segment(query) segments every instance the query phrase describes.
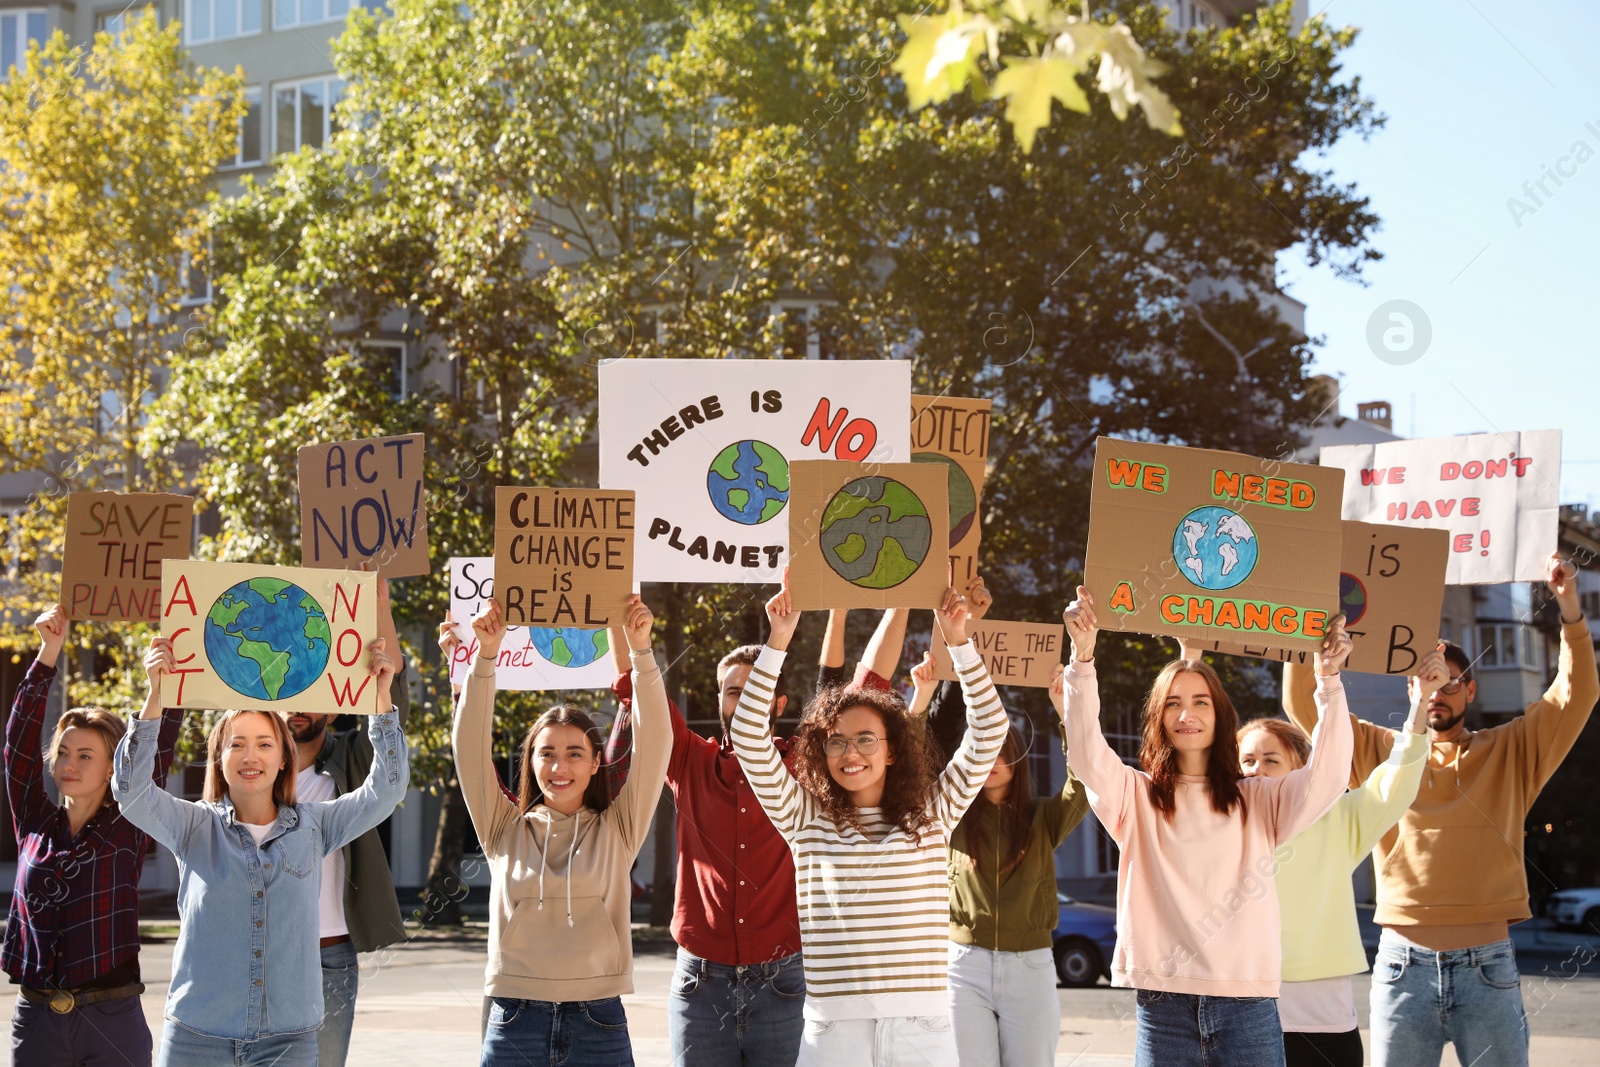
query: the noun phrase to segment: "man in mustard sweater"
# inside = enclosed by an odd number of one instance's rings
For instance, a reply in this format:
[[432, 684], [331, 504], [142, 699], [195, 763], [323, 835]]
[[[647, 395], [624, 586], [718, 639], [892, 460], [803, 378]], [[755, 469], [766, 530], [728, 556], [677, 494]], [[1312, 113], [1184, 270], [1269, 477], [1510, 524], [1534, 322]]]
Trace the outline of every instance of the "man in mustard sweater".
[[[1381, 839], [1374, 856], [1379, 880], [1376, 920], [1383, 928], [1371, 989], [1371, 1030], [1374, 1067], [1406, 1067], [1439, 1063], [1446, 1044], [1453, 1044], [1461, 1061], [1477, 1067], [1527, 1067], [1528, 1029], [1509, 925], [1531, 917], [1523, 855], [1524, 820], [1531, 805], [1579, 736], [1600, 694], [1594, 645], [1579, 606], [1575, 566], [1551, 555], [1548, 582], [1561, 615], [1561, 653], [1555, 681], [1522, 716], [1484, 731], [1465, 729], [1465, 709], [1477, 694], [1469, 657], [1454, 644], [1446, 648], [1451, 680], [1432, 697], [1428, 712], [1431, 747], [1420, 790], [1399, 824]], [[1357, 719], [1352, 784], [1360, 782], [1388, 757], [1396, 736], [1385, 728]], [[1285, 710], [1308, 734], [1317, 721], [1311, 670], [1293, 665], [1285, 671]]]

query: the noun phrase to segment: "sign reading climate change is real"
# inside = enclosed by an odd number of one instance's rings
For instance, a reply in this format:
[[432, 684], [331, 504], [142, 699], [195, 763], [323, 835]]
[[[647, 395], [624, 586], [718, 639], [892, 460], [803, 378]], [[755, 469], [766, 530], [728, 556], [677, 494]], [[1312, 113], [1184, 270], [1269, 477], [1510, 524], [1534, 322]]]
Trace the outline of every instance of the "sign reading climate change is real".
[[163, 706], [210, 709], [243, 708], [312, 714], [377, 713], [377, 686], [369, 671], [368, 647], [377, 635], [377, 575], [368, 573], [169, 559], [162, 566], [161, 635], [172, 642], [175, 670], [163, 677], [161, 695]]
[[743, 583], [777, 582], [789, 557], [790, 463], [809, 458], [881, 463], [910, 461], [910, 364], [906, 361], [804, 361], [688, 359], [620, 359], [603, 363], [599, 371], [599, 482], [606, 489], [634, 489], [637, 498], [635, 567], [637, 580]]
[[1132, 442], [1100, 437], [1096, 447], [1085, 583], [1096, 595], [1098, 620], [1104, 629], [1189, 637], [1202, 641], [1255, 641], [1268, 636], [1276, 647], [1313, 649], [1319, 647], [1338, 602], [1342, 538], [1339, 512], [1344, 473], [1336, 469], [1264, 460], [1236, 453]]

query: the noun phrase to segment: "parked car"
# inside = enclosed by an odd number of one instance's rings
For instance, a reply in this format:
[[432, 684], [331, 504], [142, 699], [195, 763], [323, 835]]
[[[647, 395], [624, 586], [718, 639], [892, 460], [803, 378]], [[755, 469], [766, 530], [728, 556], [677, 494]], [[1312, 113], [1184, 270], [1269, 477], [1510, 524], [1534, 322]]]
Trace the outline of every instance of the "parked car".
[[1116, 937], [1114, 908], [1080, 902], [1058, 891], [1059, 923], [1053, 934], [1054, 956], [1058, 979], [1061, 985], [1076, 988], [1093, 987], [1103, 977], [1110, 980], [1110, 963], [1114, 952]]
[[1584, 888], [1558, 891], [1546, 899], [1545, 914], [1559, 926], [1574, 927], [1600, 932], [1600, 888]]

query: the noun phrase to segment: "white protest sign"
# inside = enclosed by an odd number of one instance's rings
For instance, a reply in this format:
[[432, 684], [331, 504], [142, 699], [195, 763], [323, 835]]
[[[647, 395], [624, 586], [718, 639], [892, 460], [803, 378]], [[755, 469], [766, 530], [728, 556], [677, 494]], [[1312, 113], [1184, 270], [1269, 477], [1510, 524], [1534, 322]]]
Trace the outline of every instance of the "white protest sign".
[[[604, 629], [508, 627], [497, 662], [496, 689], [527, 691], [609, 689], [616, 677], [609, 650], [610, 631]], [[462, 685], [479, 649], [470, 624], [487, 598], [494, 596], [494, 557], [454, 557], [449, 560], [450, 613], [456, 635], [461, 641], [450, 661], [451, 685]]]
[[789, 556], [789, 462], [828, 459], [875, 463], [910, 462], [910, 364], [906, 361], [806, 361], [681, 359], [619, 359], [603, 363], [599, 371], [599, 483], [605, 489], [631, 489], [636, 493], [634, 580], [739, 583], [777, 583]]
[[1543, 580], [1549, 555], [1557, 547], [1561, 431], [1549, 430], [1470, 435], [1322, 448], [1320, 464], [1345, 469], [1342, 518], [1364, 522], [1447, 529], [1450, 534], [1447, 584], [1464, 585]]

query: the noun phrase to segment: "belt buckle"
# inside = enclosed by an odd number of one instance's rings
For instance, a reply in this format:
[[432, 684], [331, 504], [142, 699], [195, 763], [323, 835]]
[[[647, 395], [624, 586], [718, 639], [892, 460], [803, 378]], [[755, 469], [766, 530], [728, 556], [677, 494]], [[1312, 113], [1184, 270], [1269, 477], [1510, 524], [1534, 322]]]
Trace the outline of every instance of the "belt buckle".
[[62, 1015], [70, 1014], [76, 1008], [76, 998], [72, 992], [58, 989], [51, 993], [48, 1003], [52, 1012]]

